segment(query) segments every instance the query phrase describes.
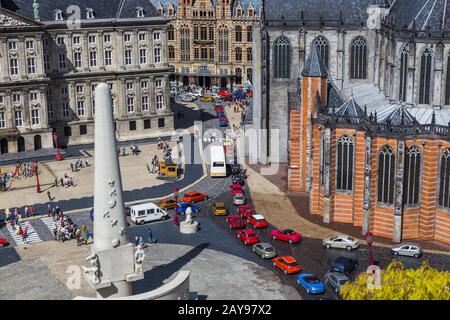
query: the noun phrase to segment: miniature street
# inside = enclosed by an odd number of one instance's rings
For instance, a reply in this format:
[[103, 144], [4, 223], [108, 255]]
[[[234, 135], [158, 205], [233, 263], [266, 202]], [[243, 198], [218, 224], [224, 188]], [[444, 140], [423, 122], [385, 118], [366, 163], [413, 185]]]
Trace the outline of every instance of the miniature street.
[[[137, 236], [147, 240], [149, 226], [157, 243], [145, 245], [144, 279], [133, 284], [133, 291], [138, 294], [162, 285], [161, 279], [170, 279], [178, 270], [191, 270], [190, 289], [192, 299], [277, 299], [340, 299], [339, 295], [328, 285], [324, 294], [311, 295], [298, 285], [295, 275], [287, 275], [273, 265], [271, 259], [262, 259], [252, 251], [252, 245], [245, 245], [236, 237], [237, 231], [230, 228], [224, 217], [212, 215], [213, 204], [218, 201], [224, 202], [231, 216], [237, 213], [229, 187], [233, 184], [231, 174], [226, 178], [212, 178], [203, 171], [201, 164], [184, 164], [183, 176], [175, 181], [160, 180], [146, 171], [146, 161], [160, 151], [154, 144], [140, 144], [141, 154], [119, 157], [124, 189], [124, 196], [127, 206], [169, 197], [176, 185], [180, 190], [180, 196], [184, 194], [183, 189], [207, 193], [208, 199], [195, 203], [201, 211], [193, 214], [193, 219], [199, 223], [199, 232], [192, 234], [182, 234], [174, 223], [174, 210], [169, 210], [170, 220], [137, 225], [127, 216], [128, 228], [127, 239], [134, 243]], [[53, 230], [56, 222], [46, 214], [42, 217], [30, 218], [27, 244], [8, 226], [0, 229], [0, 236], [7, 239], [11, 246], [0, 249], [0, 299], [71, 299], [78, 295], [94, 296], [96, 292], [81, 281], [81, 287], [69, 289], [66, 285], [68, 277], [67, 268], [72, 265], [83, 265], [88, 246], [77, 246], [75, 240], [69, 240], [62, 243], [54, 240]], [[278, 256], [293, 256], [302, 267], [302, 273], [311, 273], [322, 279], [329, 270], [332, 261], [341, 256], [358, 260], [359, 266], [348, 276], [351, 280], [366, 270], [370, 263], [367, 245], [362, 240], [359, 248], [353, 251], [323, 248], [322, 239], [340, 232], [313, 224], [288, 210], [293, 206], [279, 188], [251, 168], [247, 168], [247, 178], [243, 187], [247, 202], [266, 218], [269, 227], [255, 230], [261, 242], [271, 243], [276, 249]], [[26, 204], [20, 194], [26, 193], [27, 202], [34, 204], [36, 212], [46, 212], [49, 205], [58, 205], [76, 226], [85, 225], [95, 239], [90, 211], [92, 200], [93, 169], [96, 164], [94, 150], [86, 149], [82, 153], [88, 155], [89, 166], [74, 173], [75, 186], [66, 188], [50, 188], [53, 200], [49, 203], [44, 185], [42, 194], [36, 194], [33, 188], [14, 190], [0, 194], [1, 207], [19, 207], [21, 211]], [[193, 121], [202, 120], [203, 134], [211, 128], [222, 131], [215, 116], [215, 103], [178, 103], [176, 109], [185, 115], [175, 123], [192, 131]], [[450, 252], [431, 250], [419, 258], [401, 257], [395, 258], [409, 268], [417, 268], [425, 259], [432, 266], [440, 270], [448, 270], [450, 265]], [[270, 233], [273, 229], [292, 229], [304, 235], [302, 240], [298, 245], [271, 239]], [[389, 246], [375, 245], [372, 252], [379, 267], [384, 268], [394, 259]], [[223, 103], [230, 127], [239, 126], [242, 112], [235, 112], [233, 103]], [[68, 158], [60, 162], [47, 162], [55, 176], [62, 176], [74, 158]], [[177, 152], [176, 142], [172, 141], [168, 144]], [[33, 278], [46, 279], [36, 284]], [[184, 221], [185, 215], [180, 215], [180, 221]], [[199, 150], [193, 149], [191, 157]]]

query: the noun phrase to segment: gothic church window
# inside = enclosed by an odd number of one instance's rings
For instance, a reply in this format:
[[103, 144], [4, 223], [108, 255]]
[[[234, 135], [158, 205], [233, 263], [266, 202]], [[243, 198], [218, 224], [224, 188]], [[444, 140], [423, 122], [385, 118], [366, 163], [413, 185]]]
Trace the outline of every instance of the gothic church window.
[[274, 77], [277, 79], [283, 79], [290, 78], [291, 58], [291, 45], [288, 39], [282, 36], [275, 40], [274, 49], [274, 60], [273, 58], [274, 66]]
[[432, 56], [432, 51], [428, 48], [423, 51], [421, 58], [420, 75], [419, 101], [419, 104], [430, 104], [430, 94], [431, 78]]
[[365, 38], [358, 36], [352, 41], [351, 50], [350, 67], [351, 79], [367, 79], [367, 42]]
[[421, 152], [417, 146], [413, 146], [407, 149], [405, 154], [404, 177], [403, 203], [406, 205], [411, 205], [418, 204], [419, 202], [420, 176], [421, 176]]
[[400, 62], [400, 72], [399, 95], [399, 99], [402, 101], [406, 101], [407, 83], [408, 63], [408, 49], [406, 46], [402, 48]]
[[347, 136], [343, 136], [338, 140], [337, 147], [337, 172], [336, 177], [337, 181], [337, 189], [340, 190], [349, 191], [353, 190], [353, 176], [354, 148], [354, 144], [351, 138]]
[[441, 157], [440, 166], [440, 177], [439, 198], [439, 206], [447, 208], [450, 208], [450, 149], [445, 149]]
[[329, 46], [328, 41], [325, 37], [321, 36], [319, 36], [314, 40], [314, 44], [315, 44], [318, 51], [323, 61], [326, 68], [328, 68], [329, 64]]
[[175, 32], [174, 27], [173, 25], [169, 25], [168, 34], [168, 38], [169, 42], [171, 40], [175, 40]]
[[395, 163], [395, 155], [393, 150], [390, 146], [386, 146], [381, 149], [379, 154], [378, 171], [378, 202], [389, 204], [393, 204], [394, 197]]

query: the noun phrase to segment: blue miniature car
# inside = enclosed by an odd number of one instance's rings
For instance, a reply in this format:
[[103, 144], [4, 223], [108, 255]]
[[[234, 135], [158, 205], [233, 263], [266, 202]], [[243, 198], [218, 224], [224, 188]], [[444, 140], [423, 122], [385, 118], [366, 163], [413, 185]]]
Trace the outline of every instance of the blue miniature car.
[[297, 283], [305, 289], [308, 294], [321, 294], [325, 292], [325, 286], [324, 284], [319, 278], [312, 274], [300, 274], [298, 275], [297, 276]]
[[197, 213], [200, 211], [200, 207], [186, 202], [182, 202], [178, 204], [178, 208], [177, 210], [178, 214], [185, 214], [188, 207], [191, 207], [193, 213]]

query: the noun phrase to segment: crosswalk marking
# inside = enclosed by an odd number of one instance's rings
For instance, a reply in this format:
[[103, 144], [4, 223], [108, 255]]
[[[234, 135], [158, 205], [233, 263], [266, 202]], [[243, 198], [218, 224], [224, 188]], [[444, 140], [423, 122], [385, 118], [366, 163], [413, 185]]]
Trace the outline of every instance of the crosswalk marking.
[[55, 227], [55, 222], [54, 222], [52, 217], [45, 217], [40, 220], [45, 224], [52, 234], [53, 234]]
[[[35, 243], [42, 242], [42, 241], [37, 233], [33, 227], [31, 223], [29, 223], [28, 226], [28, 234], [25, 240], [25, 242], [22, 238], [22, 236], [18, 235], [16, 230], [13, 229], [13, 227], [9, 224], [7, 224], [7, 229], [9, 233], [17, 245], [19, 246], [27, 244], [31, 244]], [[22, 228], [24, 228], [24, 225], [22, 225]]]

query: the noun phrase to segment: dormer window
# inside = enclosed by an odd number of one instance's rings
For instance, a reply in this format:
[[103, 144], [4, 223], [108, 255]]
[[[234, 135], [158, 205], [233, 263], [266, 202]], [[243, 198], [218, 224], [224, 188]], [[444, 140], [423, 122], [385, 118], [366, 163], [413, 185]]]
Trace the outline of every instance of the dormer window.
[[249, 17], [253, 17], [254, 15], [253, 9], [249, 9], [248, 14]]
[[242, 10], [241, 9], [237, 9], [237, 15], [239, 18], [242, 14]]
[[61, 21], [63, 20], [62, 11], [58, 9], [59, 10], [55, 10], [55, 21]]
[[173, 15], [173, 13], [172, 9], [169, 9], [168, 11], [168, 15], [171, 16]]
[[138, 19], [139, 18], [145, 17], [144, 13], [144, 9], [141, 7], [137, 7], [136, 10]]
[[94, 19], [94, 10], [91, 8], [86, 8], [86, 19]]

